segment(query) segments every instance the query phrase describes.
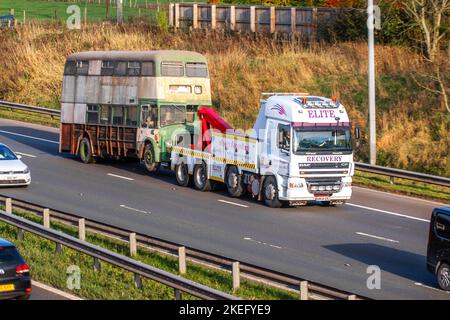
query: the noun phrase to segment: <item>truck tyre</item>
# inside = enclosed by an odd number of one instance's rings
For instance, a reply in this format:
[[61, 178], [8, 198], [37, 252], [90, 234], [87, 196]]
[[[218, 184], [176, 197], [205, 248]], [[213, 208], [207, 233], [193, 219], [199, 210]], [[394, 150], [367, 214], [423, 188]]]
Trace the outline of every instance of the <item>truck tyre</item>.
[[188, 168], [186, 164], [182, 162], [175, 166], [175, 174], [177, 182], [180, 186], [186, 187], [188, 186], [190, 181], [190, 177], [188, 172]]
[[86, 137], [85, 137], [80, 141], [79, 150], [79, 156], [82, 162], [86, 164], [95, 162], [94, 161], [94, 157], [93, 159], [91, 144], [88, 138]]
[[146, 168], [148, 172], [153, 173], [157, 172], [159, 168], [159, 163], [155, 162], [155, 153], [153, 147], [151, 143], [148, 143], [145, 147], [143, 156], [143, 160], [145, 167]]
[[200, 164], [202, 165], [195, 165], [193, 175], [193, 180], [195, 188], [200, 191], [210, 191], [211, 189], [211, 182], [207, 177], [207, 167], [205, 163]]
[[244, 188], [242, 184], [242, 176], [240, 175], [238, 170], [236, 166], [230, 166], [226, 172], [225, 183], [227, 187], [228, 192], [231, 197], [241, 197], [244, 192]]
[[277, 183], [275, 177], [271, 176], [268, 176], [264, 181], [263, 193], [264, 199], [265, 204], [270, 207], [275, 208], [279, 208], [281, 207], [283, 203], [279, 200], [278, 195], [278, 188]]
[[437, 280], [440, 288], [445, 291], [450, 291], [450, 266], [446, 263], [442, 263], [439, 267], [437, 273]]

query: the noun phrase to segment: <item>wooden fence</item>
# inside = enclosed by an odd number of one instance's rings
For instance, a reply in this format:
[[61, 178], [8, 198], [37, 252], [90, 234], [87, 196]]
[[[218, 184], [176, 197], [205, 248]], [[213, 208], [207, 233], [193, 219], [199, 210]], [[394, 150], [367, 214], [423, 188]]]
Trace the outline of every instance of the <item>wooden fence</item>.
[[250, 6], [246, 5], [215, 5], [195, 3], [176, 3], [169, 5], [169, 24], [176, 28], [210, 29], [221, 30], [231, 30], [246, 33], [272, 33], [294, 35], [307, 40], [320, 39], [318, 29], [320, 25], [328, 25], [336, 20], [340, 10], [335, 8], [299, 7]]

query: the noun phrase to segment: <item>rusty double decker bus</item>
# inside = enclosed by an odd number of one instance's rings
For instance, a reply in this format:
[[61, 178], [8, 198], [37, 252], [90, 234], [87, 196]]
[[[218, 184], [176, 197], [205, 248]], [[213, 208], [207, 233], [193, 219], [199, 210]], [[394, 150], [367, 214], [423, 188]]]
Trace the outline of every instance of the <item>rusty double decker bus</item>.
[[177, 130], [192, 132], [199, 106], [211, 106], [211, 94], [207, 60], [203, 55], [194, 52], [171, 50], [159, 51], [112, 51], [76, 53], [68, 57], [65, 65], [61, 105], [60, 151], [78, 156], [85, 163], [90, 163], [99, 158], [139, 158], [150, 173], [156, 171], [161, 164], [168, 165], [170, 161], [170, 153], [173, 142], [172, 138]]

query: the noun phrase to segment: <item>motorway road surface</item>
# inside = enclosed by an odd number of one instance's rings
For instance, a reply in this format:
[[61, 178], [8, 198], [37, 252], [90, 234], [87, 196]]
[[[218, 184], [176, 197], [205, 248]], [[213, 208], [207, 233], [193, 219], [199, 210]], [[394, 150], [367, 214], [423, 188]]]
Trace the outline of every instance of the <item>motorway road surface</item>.
[[77, 297], [67, 293], [59, 290], [38, 282], [33, 281], [32, 286], [32, 293], [30, 297], [30, 300], [79, 300], [79, 298]]
[[[205, 193], [178, 186], [172, 173], [165, 171], [154, 177], [149, 176], [138, 163], [121, 161], [86, 165], [70, 157], [58, 153], [59, 130], [41, 126], [1, 119], [0, 124], [0, 141], [8, 145], [23, 156], [23, 160], [31, 168], [32, 184], [27, 188], [11, 188], [0, 190], [2, 194], [53, 208], [175, 242], [314, 281], [376, 299], [450, 299], [450, 294], [436, 289], [435, 278], [426, 271], [426, 249], [431, 209], [442, 204], [355, 187], [352, 199], [345, 205], [333, 207], [323, 207], [316, 205], [294, 208], [272, 209], [248, 198], [234, 199], [228, 197], [224, 191]], [[381, 267], [381, 289], [368, 290], [367, 285], [369, 264]]]

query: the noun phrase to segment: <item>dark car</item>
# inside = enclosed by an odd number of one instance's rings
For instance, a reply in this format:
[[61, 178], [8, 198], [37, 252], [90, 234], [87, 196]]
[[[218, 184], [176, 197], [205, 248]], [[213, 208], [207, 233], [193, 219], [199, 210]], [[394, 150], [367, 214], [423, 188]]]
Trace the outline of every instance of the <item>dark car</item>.
[[29, 266], [26, 263], [15, 246], [10, 242], [0, 238], [0, 299], [10, 299], [14, 298], [21, 299], [28, 299], [32, 291], [31, 284], [31, 279]]
[[440, 208], [435, 208], [433, 211], [430, 223], [428, 247], [427, 252], [427, 266], [429, 271], [436, 275], [438, 283], [440, 288], [446, 291], [450, 291], [450, 207], [444, 207]]

